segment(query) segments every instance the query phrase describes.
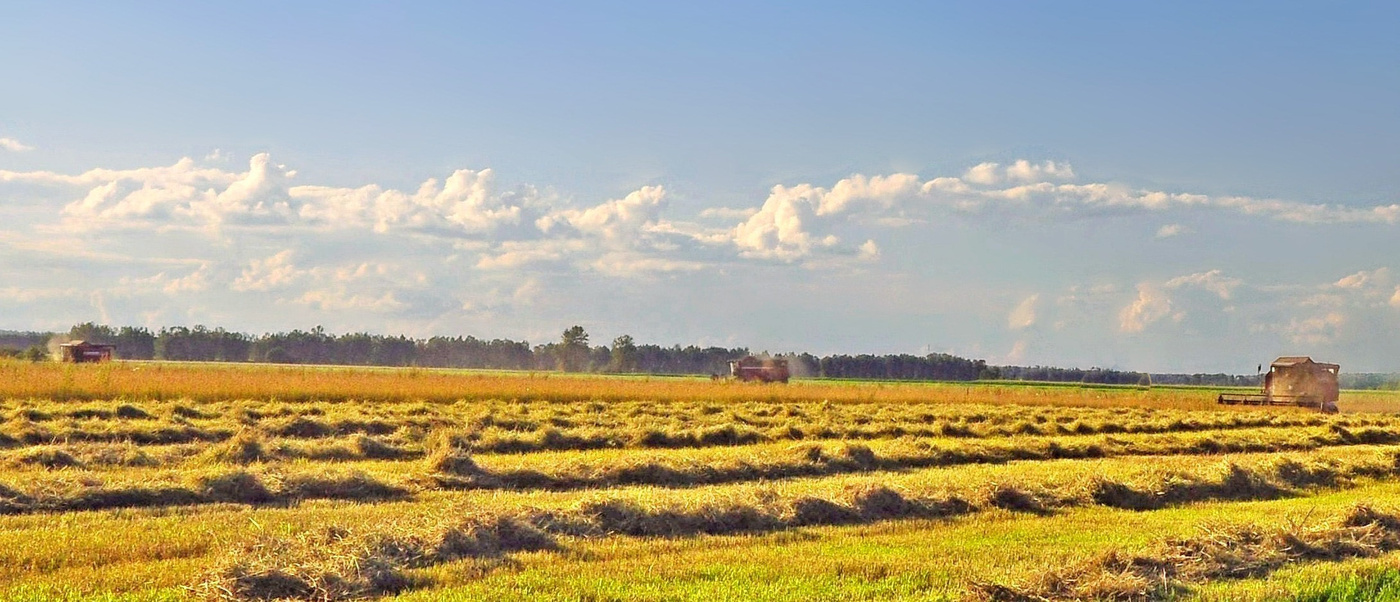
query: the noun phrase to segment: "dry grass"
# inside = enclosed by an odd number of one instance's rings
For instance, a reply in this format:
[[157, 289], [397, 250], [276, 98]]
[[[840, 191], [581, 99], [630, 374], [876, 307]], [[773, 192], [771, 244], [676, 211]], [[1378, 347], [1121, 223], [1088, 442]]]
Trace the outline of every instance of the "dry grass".
[[1171, 389], [1033, 387], [1014, 384], [975, 385], [913, 383], [799, 382], [786, 386], [770, 386], [674, 377], [607, 378], [546, 373], [521, 373], [428, 369], [398, 369], [135, 362], [118, 362], [96, 365], [14, 362], [0, 362], [0, 397], [16, 399], [95, 400], [114, 398], [213, 401], [233, 399], [280, 399], [286, 401], [410, 400], [442, 401], [504, 399], [528, 399], [542, 401], [633, 401], [659, 399], [708, 402], [721, 404], [759, 400], [775, 402], [817, 400], [836, 402], [919, 402], [935, 398], [952, 403], [1097, 406], [1102, 407], [1128, 405], [1198, 409], [1213, 405], [1214, 394], [1205, 390]]
[[[770, 531], [794, 526], [835, 525], [915, 517], [945, 517], [968, 512], [971, 505], [961, 501], [921, 499], [883, 486], [849, 487], [841, 500], [800, 498], [762, 508], [707, 505], [687, 509], [650, 509], [619, 501], [587, 502], [565, 512], [467, 513], [465, 517], [423, 525], [396, 525], [386, 529], [360, 532], [339, 528], [288, 538], [261, 538], [237, 550], [193, 589], [207, 597], [231, 600], [265, 600], [279, 597], [309, 600], [339, 600], [396, 592], [415, 584], [407, 570], [465, 558], [500, 560], [520, 551], [564, 551], [561, 538], [592, 538], [622, 535], [649, 537], [681, 537]], [[978, 594], [989, 600], [1152, 600], [1178, 597], [1192, 584], [1210, 580], [1260, 577], [1291, 563], [1376, 556], [1400, 548], [1400, 518], [1359, 505], [1335, 522], [1316, 525], [1291, 523], [1267, 530], [1254, 525], [1204, 525], [1192, 536], [1170, 538], [1138, 554], [1113, 549], [1086, 563], [1045, 572], [1016, 585], [985, 583], [977, 585]]]
[[[1217, 409], [1201, 390], [800, 382], [784, 387], [659, 378], [610, 378], [445, 371], [118, 363], [104, 366], [0, 365], [0, 516], [0, 597], [33, 580], [70, 585], [83, 595], [143, 591], [142, 580], [194, 585], [183, 593], [216, 600], [358, 599], [497, 578], [542, 562], [582, 567], [611, 550], [667, 550], [707, 559], [715, 547], [822, 538], [839, 526], [869, 534], [911, 523], [933, 530], [964, 523], [1053, 521], [1091, 511], [1121, 513], [1123, 524], [1208, 501], [1228, 505], [1340, 493], [1400, 476], [1394, 451], [1376, 445], [1400, 443], [1400, 416], [1377, 414], [1320, 415], [1292, 409]], [[1104, 562], [1094, 571], [1063, 571], [1061, 582], [1097, 583], [1067, 594], [1158, 591], [1198, 577], [1153, 582], [1131, 562]], [[853, 556], [839, 583], [871, 588], [828, 597], [873, 597], [908, 574]], [[1277, 538], [1269, 531], [1257, 541], [1235, 536], [1224, 549], [1244, 550], [1274, 568]], [[1222, 558], [1224, 553], [1163, 544], [1163, 552], [1123, 558]], [[1054, 592], [1027, 578], [1005, 592]], [[1175, 575], [1221, 576], [1201, 568], [1172, 568]], [[1326, 540], [1298, 540], [1327, 551]], [[594, 597], [626, 597], [626, 589]]]
[[188, 590], [201, 599], [239, 601], [303, 600], [326, 602], [357, 599], [399, 592], [415, 584], [407, 570], [462, 559], [499, 559], [512, 552], [560, 550], [555, 538], [519, 518], [509, 516], [465, 517], [424, 525], [374, 530], [330, 527], [293, 536], [277, 537], [263, 535], [233, 550]]
[[[266, 482], [271, 497], [242, 503], [283, 503], [303, 499], [379, 500], [411, 497], [437, 490], [489, 489], [571, 491], [646, 485], [674, 488], [782, 481], [935, 468], [1068, 459], [1105, 459], [1144, 456], [1194, 456], [1203, 450], [1258, 453], [1366, 447], [1358, 440], [1396, 440], [1386, 431], [1370, 429], [1344, 435], [1334, 428], [1291, 433], [1283, 430], [1231, 431], [1220, 434], [1152, 435], [1024, 438], [990, 441], [906, 439], [872, 443], [836, 442], [683, 450], [580, 452], [495, 456], [474, 454], [447, 430], [423, 436], [425, 449], [409, 451], [361, 434], [329, 445], [269, 440], [257, 430], [245, 430], [229, 440], [203, 448], [185, 445], [161, 452], [159, 461], [134, 444], [45, 446], [9, 452], [0, 481], [26, 497], [7, 506], [7, 512], [191, 505], [228, 502], [230, 497], [211, 494], [193, 480], [199, 475], [247, 472]], [[1033, 490], [1002, 491], [991, 506], [1034, 512], [1055, 506], [1095, 504], [1127, 509], [1151, 509], [1205, 499], [1269, 499], [1302, 489], [1343, 485], [1356, 478], [1392, 476], [1397, 473], [1393, 457], [1373, 458], [1364, 453], [1344, 461], [1286, 460], [1277, 467], [1253, 466], [1215, 475], [1212, 461], [1194, 470], [1137, 482], [1107, 477], [1047, 496]], [[140, 466], [160, 466], [162, 470], [136, 470]], [[415, 463], [400, 462], [408, 458], [423, 458]]]

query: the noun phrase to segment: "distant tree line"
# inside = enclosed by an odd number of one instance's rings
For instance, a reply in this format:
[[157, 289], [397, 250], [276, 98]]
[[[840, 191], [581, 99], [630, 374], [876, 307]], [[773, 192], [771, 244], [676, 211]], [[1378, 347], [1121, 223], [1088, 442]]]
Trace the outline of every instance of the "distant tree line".
[[42, 332], [0, 331], [0, 349], [11, 350], [25, 350], [32, 347], [45, 348], [53, 333]]
[[[329, 334], [322, 328], [255, 335], [202, 326], [161, 328], [155, 332], [143, 327], [113, 327], [89, 322], [73, 326], [66, 334], [0, 331], [0, 356], [38, 360], [48, 358], [55, 342], [78, 340], [116, 345], [116, 356], [122, 359], [430, 367], [664, 374], [727, 374], [729, 361], [751, 354], [748, 348], [639, 344], [629, 335], [618, 336], [609, 346], [591, 345], [586, 329], [576, 325], [564, 330], [558, 341], [535, 345], [525, 341], [438, 336], [424, 339], [363, 333]], [[997, 366], [948, 354], [831, 355], [819, 357], [809, 353], [777, 354], [788, 362], [794, 376], [849, 379], [969, 381], [978, 380], [1011, 380], [1129, 385], [1261, 386], [1259, 375], [1199, 374], [1156, 374], [1101, 368], [1078, 369], [1043, 366]], [[1343, 388], [1400, 389], [1400, 376], [1392, 374], [1342, 374]]]
[[969, 381], [988, 377], [990, 373], [985, 360], [973, 360], [946, 354], [936, 353], [922, 356], [904, 354], [896, 355], [835, 355], [823, 357], [816, 361], [815, 370], [810, 366], [805, 367], [809, 373], [830, 378]]
[[[563, 331], [559, 341], [532, 346], [529, 342], [500, 339], [486, 340], [468, 336], [419, 339], [362, 333], [330, 334], [320, 327], [257, 336], [200, 326], [163, 328], [155, 332], [140, 327], [112, 327], [85, 322], [69, 329], [66, 339], [114, 344], [119, 358], [191, 361], [243, 361], [303, 364], [371, 365], [665, 374], [727, 374], [729, 361], [752, 354], [747, 348], [638, 344], [627, 334], [616, 338], [610, 346], [592, 346], [585, 328], [573, 326]], [[1065, 380], [1071, 381], [1137, 384], [1137, 374], [1112, 371], [988, 366], [986, 362], [947, 354], [835, 355], [820, 357], [807, 353], [780, 354], [797, 376], [854, 379], [971, 381], [981, 379]]]
[[53, 333], [38, 332], [0, 331], [0, 358], [10, 358], [23, 359], [31, 361], [40, 361], [48, 357], [47, 344]]
[[1208, 374], [1199, 373], [1195, 374], [1151, 374], [1153, 384], [1228, 387], [1262, 387], [1262, 375], [1233, 375], [1221, 373]]
[[[627, 334], [616, 339], [611, 347], [590, 345], [587, 332], [578, 325], [565, 330], [559, 341], [533, 346], [525, 341], [440, 336], [423, 339], [362, 333], [330, 334], [320, 327], [257, 336], [203, 326], [162, 328], [156, 332], [142, 327], [113, 327], [91, 323], [77, 324], [59, 338], [65, 341], [79, 340], [115, 345], [117, 358], [140, 360], [202, 361], [472, 368], [532, 370], [560, 370], [574, 372], [626, 372], [668, 374], [716, 374], [728, 371], [728, 361], [750, 353], [744, 348], [638, 345]], [[11, 339], [14, 347], [46, 343], [52, 334], [21, 339], [18, 333], [8, 339], [0, 339], [0, 348]]]
[[1155, 383], [1150, 375], [1138, 372], [1101, 368], [1082, 369], [1078, 368], [1061, 368], [1045, 366], [995, 366], [987, 368], [982, 378], [989, 380], [1018, 380], [1052, 382], [1075, 382], [1097, 384], [1132, 385], [1149, 385]]
[[1342, 388], [1349, 389], [1371, 389], [1400, 390], [1400, 374], [1392, 373], [1343, 373], [1339, 377], [1339, 383]]

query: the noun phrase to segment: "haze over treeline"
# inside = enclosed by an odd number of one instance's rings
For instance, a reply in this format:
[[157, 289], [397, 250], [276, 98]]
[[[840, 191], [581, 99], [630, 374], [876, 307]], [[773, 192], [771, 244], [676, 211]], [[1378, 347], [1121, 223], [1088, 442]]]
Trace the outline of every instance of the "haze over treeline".
[[[1259, 381], [1257, 375], [1149, 373], [1105, 368], [1000, 365], [944, 353], [915, 354], [834, 354], [821, 356], [799, 351], [772, 352], [741, 347], [662, 345], [637, 342], [625, 334], [605, 345], [592, 343], [586, 330], [576, 325], [563, 331], [559, 340], [541, 344], [505, 339], [483, 339], [470, 336], [439, 336], [420, 338], [362, 333], [332, 334], [321, 327], [256, 335], [205, 326], [149, 328], [125, 326], [115, 327], [88, 322], [76, 325], [64, 333], [0, 331], [0, 353], [44, 360], [60, 342], [80, 340], [115, 345], [117, 358], [139, 360], [202, 361], [527, 370], [558, 370], [570, 372], [668, 374], [727, 374], [729, 361], [747, 355], [772, 355], [787, 358], [797, 376], [822, 378], [964, 381], [983, 380], [1014, 380], [1108, 384], [1175, 384], [1255, 387]], [[1391, 375], [1350, 374], [1344, 384], [1354, 388], [1379, 388], [1395, 382]]]

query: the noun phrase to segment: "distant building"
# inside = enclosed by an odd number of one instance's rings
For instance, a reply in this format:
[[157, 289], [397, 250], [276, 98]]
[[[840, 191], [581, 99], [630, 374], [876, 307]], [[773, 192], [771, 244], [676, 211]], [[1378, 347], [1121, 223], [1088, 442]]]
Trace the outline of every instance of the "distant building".
[[100, 362], [110, 361], [114, 357], [115, 345], [91, 343], [83, 341], [73, 341], [60, 345], [60, 361], [75, 363]]

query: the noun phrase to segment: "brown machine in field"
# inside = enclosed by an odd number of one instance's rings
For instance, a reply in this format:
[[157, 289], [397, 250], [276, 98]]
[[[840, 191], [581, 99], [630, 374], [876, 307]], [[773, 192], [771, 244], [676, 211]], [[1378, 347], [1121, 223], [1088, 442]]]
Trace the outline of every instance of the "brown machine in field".
[[729, 362], [732, 377], [740, 381], [777, 382], [787, 383], [791, 379], [787, 360], [770, 358], [759, 358], [752, 356], [745, 357]]
[[1315, 362], [1310, 357], [1296, 356], [1284, 356], [1274, 360], [1264, 378], [1262, 394], [1241, 394], [1221, 393], [1217, 399], [1217, 403], [1231, 405], [1279, 405], [1315, 408], [1328, 413], [1336, 413], [1339, 396], [1339, 365]]
[[116, 345], [91, 343], [80, 341], [73, 341], [59, 345], [59, 355], [61, 361], [75, 363], [102, 362], [112, 360]]

